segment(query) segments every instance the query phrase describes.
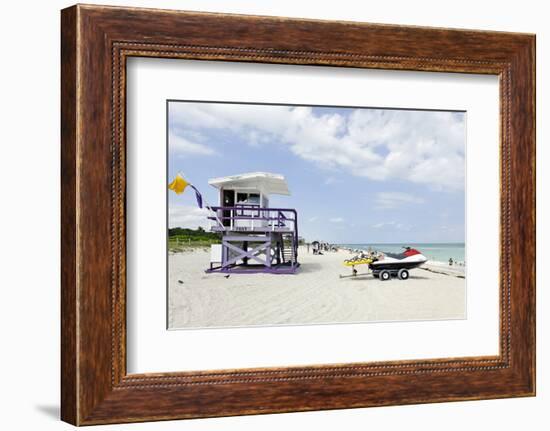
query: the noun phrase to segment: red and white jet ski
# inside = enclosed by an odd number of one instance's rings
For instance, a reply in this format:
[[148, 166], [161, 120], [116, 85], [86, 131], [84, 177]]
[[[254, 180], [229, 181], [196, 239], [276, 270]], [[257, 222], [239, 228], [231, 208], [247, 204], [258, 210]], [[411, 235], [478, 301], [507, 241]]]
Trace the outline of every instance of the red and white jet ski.
[[409, 278], [409, 270], [420, 266], [425, 263], [428, 259], [417, 250], [410, 247], [403, 247], [406, 249], [401, 253], [381, 253], [369, 266], [374, 276], [379, 278], [384, 281], [389, 280], [393, 276], [397, 276], [400, 280], [405, 280]]

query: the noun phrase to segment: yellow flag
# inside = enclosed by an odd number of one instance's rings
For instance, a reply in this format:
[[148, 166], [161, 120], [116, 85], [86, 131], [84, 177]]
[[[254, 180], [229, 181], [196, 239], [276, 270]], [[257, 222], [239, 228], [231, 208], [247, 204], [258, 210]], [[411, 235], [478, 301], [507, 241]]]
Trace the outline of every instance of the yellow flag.
[[175, 178], [168, 186], [169, 189], [174, 191], [176, 194], [180, 194], [184, 192], [185, 188], [190, 184], [179, 174], [177, 174]]

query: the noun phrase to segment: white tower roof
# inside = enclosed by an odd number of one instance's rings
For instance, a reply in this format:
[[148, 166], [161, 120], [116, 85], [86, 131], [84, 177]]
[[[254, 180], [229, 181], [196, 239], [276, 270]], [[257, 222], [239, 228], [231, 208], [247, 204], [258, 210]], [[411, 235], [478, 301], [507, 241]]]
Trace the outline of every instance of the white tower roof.
[[291, 195], [284, 175], [262, 172], [254, 172], [252, 173], [246, 173], [224, 177], [214, 178], [208, 181], [209, 184], [218, 189], [225, 188], [236, 188], [244, 190], [258, 191], [266, 195], [272, 194]]

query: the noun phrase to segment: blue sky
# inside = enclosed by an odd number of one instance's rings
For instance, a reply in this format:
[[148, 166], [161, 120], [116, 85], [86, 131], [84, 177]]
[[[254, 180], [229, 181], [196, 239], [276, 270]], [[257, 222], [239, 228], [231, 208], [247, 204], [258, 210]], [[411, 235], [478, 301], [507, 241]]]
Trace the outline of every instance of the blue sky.
[[[311, 241], [316, 239], [337, 243], [366, 243], [465, 242], [465, 112], [451, 112], [358, 108], [348, 108], [181, 102], [169, 102], [168, 113], [168, 174], [170, 181], [179, 171], [197, 187], [211, 205], [217, 205], [217, 191], [207, 183], [209, 178], [260, 171], [285, 175], [292, 196], [270, 196], [270, 206], [298, 209], [300, 235]], [[204, 211], [198, 210], [193, 192], [189, 189], [182, 195], [169, 194], [169, 225], [187, 227], [208, 226]]]

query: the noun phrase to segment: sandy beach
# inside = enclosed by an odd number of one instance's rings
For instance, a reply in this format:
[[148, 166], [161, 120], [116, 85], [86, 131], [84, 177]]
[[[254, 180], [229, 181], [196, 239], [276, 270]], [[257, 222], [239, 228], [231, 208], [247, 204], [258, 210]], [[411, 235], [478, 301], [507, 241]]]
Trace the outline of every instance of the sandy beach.
[[[195, 249], [169, 255], [169, 325], [171, 329], [188, 328], [287, 325], [416, 320], [463, 319], [466, 313], [465, 302], [466, 287], [463, 268], [446, 268], [444, 264], [428, 263], [422, 268], [411, 270], [409, 280], [380, 281], [369, 274], [351, 278], [340, 278], [340, 274], [349, 275], [352, 270], [341, 263], [352, 255], [346, 249], [314, 256], [301, 246], [299, 254], [300, 270], [294, 275], [268, 274], [233, 274], [227, 278], [224, 274], [207, 274], [203, 271], [209, 266], [209, 251], [205, 249]], [[366, 271], [358, 267], [359, 274]]]

